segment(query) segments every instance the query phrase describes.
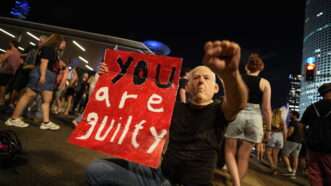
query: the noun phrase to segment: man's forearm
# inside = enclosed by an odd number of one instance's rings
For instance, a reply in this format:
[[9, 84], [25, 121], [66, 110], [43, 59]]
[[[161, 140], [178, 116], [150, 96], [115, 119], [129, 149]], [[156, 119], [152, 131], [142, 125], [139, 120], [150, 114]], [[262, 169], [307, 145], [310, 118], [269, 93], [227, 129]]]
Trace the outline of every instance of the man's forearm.
[[225, 93], [226, 101], [228, 106], [231, 107], [234, 112], [238, 112], [242, 108], [246, 107], [248, 98], [248, 91], [245, 84], [244, 83], [240, 74], [238, 70], [234, 72], [226, 75], [221, 76], [224, 82]]

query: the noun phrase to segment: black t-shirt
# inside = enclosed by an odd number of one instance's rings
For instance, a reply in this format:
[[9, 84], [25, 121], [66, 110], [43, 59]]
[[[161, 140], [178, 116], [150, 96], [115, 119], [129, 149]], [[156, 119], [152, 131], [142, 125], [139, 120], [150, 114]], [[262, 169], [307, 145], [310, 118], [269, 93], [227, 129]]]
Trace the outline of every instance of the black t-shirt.
[[26, 49], [26, 54], [25, 52], [26, 56], [24, 61], [24, 65], [32, 65], [36, 64], [37, 57], [39, 52], [39, 49], [36, 47], [31, 47]]
[[170, 132], [170, 137], [168, 147], [162, 163], [162, 170], [165, 176], [173, 183], [189, 185], [196, 184], [209, 184], [213, 177], [213, 172], [216, 166], [217, 160], [217, 152], [223, 143], [225, 127], [227, 123], [225, 119], [224, 114], [221, 110], [220, 104], [213, 103], [209, 105], [199, 108], [191, 104], [186, 104], [177, 102], [174, 110]]
[[[315, 146], [317, 145], [311, 146], [312, 144], [309, 145], [309, 142], [311, 142], [310, 138], [306, 138], [306, 135], [305, 137], [308, 142], [307, 147], [310, 150], [316, 152], [321, 152], [325, 153], [325, 152], [329, 153], [329, 149], [331, 149], [331, 147], [327, 144], [330, 140], [328, 138], [331, 134], [325, 134], [329, 131], [325, 131], [325, 125], [324, 126], [323, 133], [320, 131], [320, 134], [318, 134], [318, 138], [320, 138], [324, 139], [325, 138], [326, 143], [322, 144], [326, 146]], [[308, 127], [310, 128], [312, 124], [316, 124], [314, 121], [317, 117], [316, 113], [312, 104], [311, 106], [310, 104], [304, 112], [303, 117], [302, 115], [301, 121], [305, 126], [306, 130]], [[316, 108], [321, 116], [326, 116], [331, 110], [331, 100], [327, 100], [323, 99], [319, 101], [315, 103], [314, 103]], [[326, 118], [330, 121], [331, 117], [330, 116]], [[328, 122], [323, 124], [328, 124], [331, 122], [331, 121]], [[308, 134], [310, 133], [305, 133]]]
[[[304, 113], [301, 119], [301, 123], [303, 123], [305, 125], [309, 125], [317, 116], [313, 107], [313, 105], [309, 105], [311, 106], [308, 106], [304, 112]], [[331, 109], [331, 100], [325, 100], [323, 99], [319, 101], [315, 103], [314, 103], [317, 109], [321, 116], [325, 116]]]
[[48, 61], [47, 69], [53, 72], [57, 73], [59, 69], [57, 67], [58, 58], [56, 50], [54, 47], [42, 47], [40, 50], [39, 55], [38, 53], [36, 64], [39, 65], [40, 65], [41, 61], [41, 59], [47, 59]]
[[301, 124], [297, 121], [293, 120], [289, 123], [288, 129], [289, 128], [293, 127], [294, 130], [291, 136], [288, 137], [288, 141], [297, 142], [295, 143], [299, 143], [303, 142], [301, 140], [300, 130], [299, 125]]

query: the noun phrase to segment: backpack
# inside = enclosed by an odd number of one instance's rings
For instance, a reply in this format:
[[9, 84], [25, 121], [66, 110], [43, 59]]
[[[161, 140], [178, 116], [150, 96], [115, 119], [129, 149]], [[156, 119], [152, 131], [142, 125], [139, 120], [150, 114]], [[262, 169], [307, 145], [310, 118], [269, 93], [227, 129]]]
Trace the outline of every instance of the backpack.
[[305, 130], [305, 141], [308, 148], [314, 152], [331, 153], [331, 118], [329, 117], [331, 114], [331, 109], [326, 115], [322, 116], [321, 116], [316, 107], [314, 103], [313, 106], [316, 116], [308, 125]]
[[14, 160], [16, 156], [22, 152], [22, 146], [20, 141], [17, 136], [15, 132], [11, 130], [0, 130], [0, 161], [1, 165], [4, 164], [8, 163], [12, 160]]

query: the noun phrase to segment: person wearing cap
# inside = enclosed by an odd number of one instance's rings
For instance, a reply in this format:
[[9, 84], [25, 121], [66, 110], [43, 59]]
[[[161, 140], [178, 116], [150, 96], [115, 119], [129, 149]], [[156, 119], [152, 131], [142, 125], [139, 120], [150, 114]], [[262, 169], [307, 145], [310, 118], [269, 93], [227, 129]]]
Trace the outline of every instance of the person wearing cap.
[[[307, 157], [308, 161], [307, 165], [308, 173], [309, 180], [312, 186], [320, 186], [331, 185], [331, 147], [330, 142], [328, 139], [331, 134], [331, 83], [325, 83], [317, 90], [322, 97], [322, 99], [308, 106], [304, 112], [300, 122], [305, 126], [304, 128], [306, 135], [305, 140], [307, 147], [308, 153]], [[314, 132], [317, 126], [320, 127], [317, 138], [321, 138], [327, 141], [322, 145], [316, 145], [312, 146], [312, 135], [309, 136], [309, 130]], [[318, 123], [315, 121], [323, 121], [323, 123]], [[330, 134], [325, 134], [326, 131], [330, 132]], [[324, 137], [319, 134], [323, 133]], [[321, 133], [321, 129], [324, 132]], [[325, 128], [329, 130], [324, 130]]]

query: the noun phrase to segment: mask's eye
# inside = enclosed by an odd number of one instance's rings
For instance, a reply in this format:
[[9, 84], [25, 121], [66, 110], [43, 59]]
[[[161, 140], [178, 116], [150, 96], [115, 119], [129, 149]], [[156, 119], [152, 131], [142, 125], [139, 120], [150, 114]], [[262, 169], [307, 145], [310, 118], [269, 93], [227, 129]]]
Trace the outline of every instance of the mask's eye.
[[196, 80], [200, 78], [201, 77], [197, 75], [192, 78], [195, 80]]
[[205, 80], [210, 80], [210, 76], [206, 75], [204, 77]]

